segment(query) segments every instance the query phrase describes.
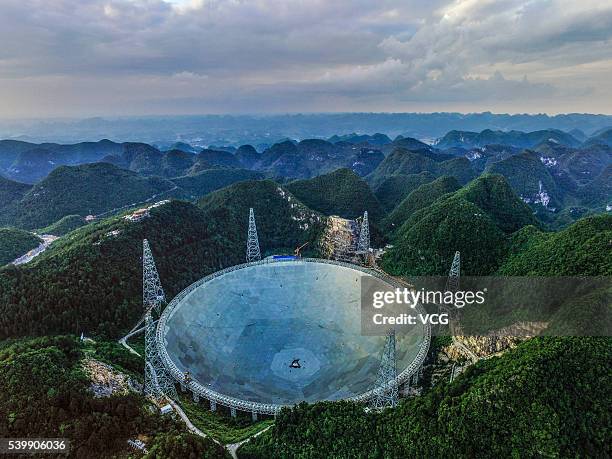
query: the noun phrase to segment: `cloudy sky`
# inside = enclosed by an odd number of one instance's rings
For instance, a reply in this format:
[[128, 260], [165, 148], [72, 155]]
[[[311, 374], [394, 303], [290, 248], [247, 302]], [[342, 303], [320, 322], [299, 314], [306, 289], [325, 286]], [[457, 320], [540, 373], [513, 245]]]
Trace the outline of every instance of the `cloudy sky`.
[[152, 114], [248, 113], [356, 111], [414, 111], [573, 112], [612, 113], [612, 0], [599, 0], [125, 0], [1, 0], [0, 5], [0, 118]]

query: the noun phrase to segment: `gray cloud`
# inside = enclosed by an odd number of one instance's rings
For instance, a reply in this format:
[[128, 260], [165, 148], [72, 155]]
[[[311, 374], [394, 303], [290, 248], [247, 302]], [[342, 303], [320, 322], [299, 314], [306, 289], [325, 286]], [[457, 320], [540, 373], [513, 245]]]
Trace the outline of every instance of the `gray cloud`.
[[606, 0], [458, 0], [454, 1], [382, 0], [263, 0], [255, 2], [232, 0], [176, 0], [172, 3], [161, 0], [3, 0], [0, 12], [0, 97], [4, 102], [0, 116], [12, 116], [287, 111], [394, 110], [590, 111], [611, 113], [612, 85], [608, 80], [612, 66], [612, 4]]

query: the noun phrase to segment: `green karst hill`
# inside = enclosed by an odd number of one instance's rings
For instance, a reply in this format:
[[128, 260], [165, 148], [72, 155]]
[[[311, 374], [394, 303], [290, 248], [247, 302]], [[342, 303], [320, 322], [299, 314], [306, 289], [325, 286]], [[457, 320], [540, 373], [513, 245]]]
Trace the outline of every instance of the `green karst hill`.
[[436, 177], [430, 172], [426, 171], [418, 174], [398, 175], [391, 176], [383, 180], [375, 189], [375, 194], [386, 212], [390, 212], [412, 191], [424, 184], [433, 181]]
[[544, 233], [527, 226], [513, 236], [511, 254], [497, 270], [500, 275], [570, 276], [585, 275], [595, 276], [602, 275], [612, 275], [612, 215], [605, 214], [585, 218], [558, 232], [550, 233]]
[[461, 197], [475, 204], [489, 214], [503, 231], [508, 232], [513, 232], [527, 225], [537, 225], [537, 222], [530, 207], [518, 198], [506, 179], [500, 175], [483, 175], [471, 182], [456, 193], [458, 197]]
[[377, 221], [382, 217], [383, 212], [380, 204], [368, 185], [366, 181], [349, 169], [339, 169], [333, 172], [310, 179], [293, 181], [286, 186], [288, 190], [309, 207], [326, 215], [337, 215], [344, 218], [353, 219], [362, 215], [364, 211], [368, 211], [370, 219]]
[[142, 282], [141, 263], [142, 239], [149, 238], [163, 285], [170, 298], [194, 281], [221, 268], [244, 262], [249, 206], [255, 207], [260, 243], [263, 251], [273, 252], [283, 247], [291, 251], [299, 244], [311, 240], [310, 249], [314, 250], [325, 219], [302, 204], [286, 190], [270, 180], [239, 183], [208, 195], [196, 206], [186, 202], [174, 201], [150, 210], [150, 216], [136, 222], [129, 222], [120, 216], [87, 225], [58, 240], [46, 251], [27, 265], [18, 267], [10, 266], [0, 269], [0, 339], [15, 336], [84, 332], [114, 337], [134, 324], [142, 312], [141, 295]]
[[206, 169], [194, 174], [175, 178], [171, 181], [180, 188], [183, 195], [191, 199], [201, 197], [211, 192], [241, 181], [263, 179], [263, 174], [245, 169], [218, 168], [214, 169]]
[[397, 229], [415, 212], [430, 205], [436, 200], [445, 194], [453, 192], [459, 189], [460, 185], [455, 178], [447, 176], [443, 176], [428, 183], [423, 184], [408, 194], [406, 198], [401, 201], [385, 219], [383, 223], [385, 229], [388, 233], [392, 233]]
[[25, 194], [16, 210], [15, 223], [26, 228], [39, 228], [50, 224], [67, 215], [81, 215], [98, 214], [112, 209], [146, 200], [156, 195], [163, 195], [176, 187], [173, 183], [165, 179], [154, 177], [142, 177], [134, 172], [124, 170], [107, 163], [96, 163], [77, 166], [64, 166], [57, 168]]
[[0, 175], [0, 224], [8, 224], [15, 225], [10, 216], [15, 212], [15, 207], [24, 196], [32, 187], [29, 185], [17, 182], [7, 179]]
[[474, 204], [460, 197], [445, 195], [431, 205], [416, 212], [399, 228], [393, 241], [394, 247], [387, 252], [382, 260], [382, 265], [385, 270], [395, 275], [443, 275], [447, 274], [456, 250], [468, 255], [462, 257], [462, 272], [473, 275], [484, 275], [490, 273], [496, 269], [507, 248], [506, 237], [504, 233], [487, 213]]
[[[412, 212], [400, 227], [395, 231], [394, 246], [384, 257], [382, 261], [384, 267], [392, 273], [400, 275], [447, 275], [455, 250], [462, 252], [462, 272], [471, 275], [485, 275], [494, 272], [505, 256], [510, 245], [507, 234], [535, 221], [530, 210], [513, 192], [503, 177], [494, 175], [486, 175], [480, 177], [451, 195], [443, 195], [428, 206]], [[420, 202], [427, 204], [427, 193], [418, 193], [414, 198], [414, 206], [418, 207]]]
[[46, 227], [39, 230], [38, 231], [39, 234], [50, 234], [58, 236], [62, 236], [86, 224], [87, 223], [83, 217], [79, 215], [67, 215], [56, 222]]
[[243, 256], [246, 243], [249, 207], [254, 207], [255, 216], [262, 253], [273, 253], [274, 249], [283, 248], [290, 249], [291, 253], [295, 247], [309, 241], [310, 245], [309, 250], [314, 250], [315, 242], [320, 235], [326, 219], [303, 204], [285, 188], [270, 180], [248, 181], [240, 182], [208, 195], [201, 199], [197, 204], [203, 211], [212, 231], [222, 238], [227, 238], [231, 241], [238, 241], [241, 256]]
[[389, 154], [367, 178], [369, 182], [374, 189], [378, 189], [388, 178], [400, 175], [406, 175], [419, 174], [425, 172], [432, 173], [435, 177], [446, 175], [455, 177], [460, 184], [464, 184], [476, 177], [476, 173], [467, 158], [463, 157], [452, 158], [452, 156], [439, 154], [434, 153], [428, 149], [424, 150], [409, 150], [397, 148]]

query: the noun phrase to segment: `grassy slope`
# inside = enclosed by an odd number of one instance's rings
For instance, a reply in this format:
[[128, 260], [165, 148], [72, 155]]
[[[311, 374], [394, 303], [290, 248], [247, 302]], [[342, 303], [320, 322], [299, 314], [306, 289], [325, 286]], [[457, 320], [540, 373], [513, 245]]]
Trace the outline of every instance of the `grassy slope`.
[[269, 419], [256, 422], [252, 422], [250, 414], [242, 413], [236, 418], [229, 417], [218, 412], [213, 412], [206, 407], [200, 404], [195, 404], [184, 396], [180, 402], [181, 406], [191, 421], [201, 430], [224, 444], [236, 443], [245, 439], [253, 435], [271, 425], [274, 421]]

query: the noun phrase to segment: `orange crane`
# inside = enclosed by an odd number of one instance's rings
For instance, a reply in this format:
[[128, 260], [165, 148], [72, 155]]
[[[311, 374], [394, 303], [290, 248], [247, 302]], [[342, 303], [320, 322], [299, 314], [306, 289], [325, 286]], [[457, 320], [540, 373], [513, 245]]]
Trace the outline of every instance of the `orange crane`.
[[305, 246], [309, 244], [309, 242], [307, 242], [298, 247], [294, 250], [294, 256], [299, 257], [301, 257], [301, 249], [305, 247]]

